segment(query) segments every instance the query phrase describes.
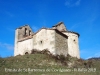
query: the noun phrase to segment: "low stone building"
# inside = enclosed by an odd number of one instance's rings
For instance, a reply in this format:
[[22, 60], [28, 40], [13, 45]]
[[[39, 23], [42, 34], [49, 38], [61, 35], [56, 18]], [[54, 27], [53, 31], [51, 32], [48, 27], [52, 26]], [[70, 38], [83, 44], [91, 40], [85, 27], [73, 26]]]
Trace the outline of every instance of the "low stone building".
[[78, 40], [79, 34], [75, 32], [70, 31], [69, 32], [66, 28], [63, 22], [59, 22], [59, 23], [51, 28], [42, 28], [38, 31], [36, 33], [32, 32], [32, 29], [28, 26], [30, 25], [27, 25], [20, 27], [15, 30], [16, 31], [15, 34], [15, 45], [14, 56], [19, 55], [23, 55], [27, 53], [31, 54], [33, 48], [34, 49], [41, 51], [45, 49], [49, 50], [53, 55], [60, 55], [62, 54], [66, 56], [69, 54], [70, 55], [73, 57], [75, 57], [80, 58], [79, 47]]

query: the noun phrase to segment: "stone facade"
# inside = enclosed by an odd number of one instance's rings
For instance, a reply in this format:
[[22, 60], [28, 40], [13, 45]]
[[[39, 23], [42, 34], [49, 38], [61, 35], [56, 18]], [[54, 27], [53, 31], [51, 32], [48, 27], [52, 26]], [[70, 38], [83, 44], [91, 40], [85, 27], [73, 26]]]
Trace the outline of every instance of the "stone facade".
[[33, 49], [41, 51], [45, 49], [47, 49], [54, 55], [59, 55], [63, 54], [63, 55], [67, 56], [67, 54], [68, 54], [74, 57], [80, 58], [79, 49], [78, 40], [79, 34], [75, 32], [71, 32], [67, 30], [63, 22], [61, 22], [51, 28], [42, 28], [38, 31], [36, 33], [32, 32], [32, 29], [28, 26], [30, 25], [27, 25], [17, 28], [15, 34], [15, 45], [14, 56], [19, 55], [23, 55], [27, 53], [29, 53], [30, 54], [32, 50]]
[[71, 32], [72, 31], [66, 31], [68, 32], [63, 32], [64, 34], [68, 36], [68, 54], [74, 57], [80, 58], [79, 52], [79, 48], [78, 41], [79, 34]]
[[46, 49], [47, 49], [53, 54], [55, 54], [55, 41], [54, 43], [55, 39], [55, 32], [56, 31], [47, 29], [43, 28], [45, 29], [42, 28], [38, 33], [34, 34], [33, 39], [33, 48], [37, 50], [41, 50], [39, 51]]
[[60, 55], [61, 54], [65, 55], [66, 57], [68, 53], [68, 36], [66, 36], [62, 34], [60, 34], [60, 36], [58, 31], [56, 31], [55, 36], [55, 43], [56, 53]]

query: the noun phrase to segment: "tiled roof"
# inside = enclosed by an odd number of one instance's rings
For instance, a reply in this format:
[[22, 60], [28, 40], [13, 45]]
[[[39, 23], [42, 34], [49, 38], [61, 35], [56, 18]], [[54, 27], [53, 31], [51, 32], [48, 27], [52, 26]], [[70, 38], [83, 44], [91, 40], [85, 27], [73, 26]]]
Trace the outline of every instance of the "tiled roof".
[[72, 31], [64, 31], [62, 32], [73, 33], [78, 35], [79, 38], [80, 34], [79, 33]]
[[61, 24], [63, 24], [63, 22], [59, 22], [59, 23], [51, 27], [56, 27]]
[[25, 25], [17, 28], [15, 29], [20, 29], [24, 27], [29, 26], [28, 24]]
[[19, 42], [29, 39], [30, 39], [34, 36], [28, 36], [19, 40], [17, 41]]
[[49, 28], [42, 28], [39, 30], [35, 33], [34, 33], [33, 37], [35, 35], [43, 29], [50, 30], [54, 30], [60, 34], [61, 35], [65, 37], [69, 37], [68, 36], [59, 31], [60, 30]]

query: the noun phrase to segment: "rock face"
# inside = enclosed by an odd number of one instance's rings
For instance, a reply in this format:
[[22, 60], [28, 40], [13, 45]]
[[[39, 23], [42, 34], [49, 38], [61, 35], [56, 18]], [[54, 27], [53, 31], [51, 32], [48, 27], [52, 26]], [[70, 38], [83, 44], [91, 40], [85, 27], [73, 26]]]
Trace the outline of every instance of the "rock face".
[[67, 56], [68, 54], [72, 56], [73, 57], [75, 57], [80, 58], [79, 49], [78, 40], [79, 34], [75, 32], [68, 31], [65, 26], [63, 22], [59, 22], [59, 23], [51, 28], [42, 28], [38, 31], [36, 33], [32, 32], [32, 29], [28, 26], [30, 25], [27, 25], [20, 27], [15, 30], [15, 45], [14, 56], [19, 55], [30, 54], [32, 49], [35, 49], [41, 51], [45, 49], [47, 49], [54, 55], [63, 55]]

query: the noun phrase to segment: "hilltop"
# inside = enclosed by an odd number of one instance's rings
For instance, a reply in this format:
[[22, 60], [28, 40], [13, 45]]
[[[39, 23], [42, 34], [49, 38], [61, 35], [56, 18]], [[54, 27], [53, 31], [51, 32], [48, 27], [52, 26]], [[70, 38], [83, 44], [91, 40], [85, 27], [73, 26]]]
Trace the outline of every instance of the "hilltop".
[[64, 57], [63, 55], [53, 56], [49, 54], [42, 52], [44, 53], [42, 53], [37, 52], [33, 54], [29, 54], [23, 55], [24, 56], [19, 55], [15, 57], [1, 58], [0, 59], [0, 75], [100, 75], [100, 63], [99, 65], [100, 61], [100, 60], [86, 60], [74, 58], [68, 55], [68, 57]]

